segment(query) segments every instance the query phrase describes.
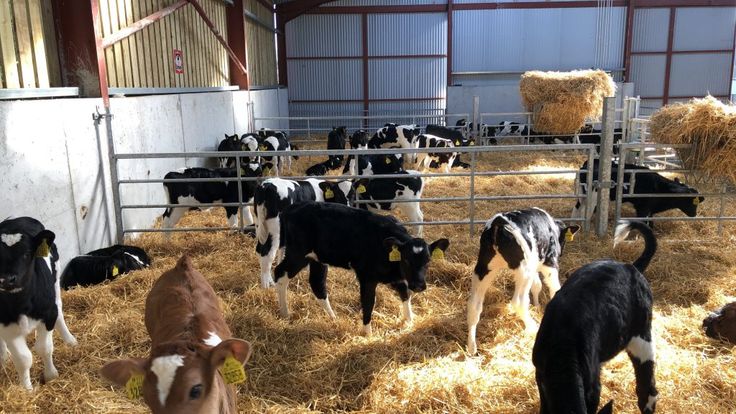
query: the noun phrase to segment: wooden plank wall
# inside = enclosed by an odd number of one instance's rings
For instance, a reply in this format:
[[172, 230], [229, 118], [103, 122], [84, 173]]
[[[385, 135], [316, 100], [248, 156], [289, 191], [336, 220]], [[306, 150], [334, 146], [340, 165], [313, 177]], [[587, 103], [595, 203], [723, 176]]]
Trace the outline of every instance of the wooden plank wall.
[[61, 81], [57, 45], [55, 39], [51, 0], [0, 0], [0, 88], [45, 88], [61, 86]]
[[[246, 17], [245, 21], [246, 27], [247, 53], [249, 77], [250, 84], [256, 86], [273, 86], [278, 84], [277, 73], [277, 66], [275, 46], [275, 36], [273, 32], [257, 24]], [[245, 6], [248, 11], [258, 16], [261, 21], [266, 22], [273, 22], [273, 14], [262, 4], [256, 0], [246, 0]]]
[[[109, 86], [114, 87], [168, 87], [175, 88], [228, 86], [229, 82], [228, 58], [227, 53], [191, 5], [186, 5], [175, 12], [105, 50]], [[108, 35], [176, 2], [176, 0], [100, 0], [103, 36]], [[220, 0], [199, 0], [211, 20], [222, 34], [226, 37], [226, 5]], [[175, 49], [183, 52], [183, 74], [175, 74], [173, 54]]]

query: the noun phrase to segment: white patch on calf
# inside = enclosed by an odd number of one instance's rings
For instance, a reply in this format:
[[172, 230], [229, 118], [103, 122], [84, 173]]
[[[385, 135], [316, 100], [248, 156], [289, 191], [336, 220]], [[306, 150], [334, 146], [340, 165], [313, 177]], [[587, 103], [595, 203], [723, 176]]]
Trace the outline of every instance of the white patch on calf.
[[638, 336], [634, 336], [630, 341], [627, 346], [627, 351], [631, 356], [636, 358], [642, 363], [649, 361], [654, 361], [655, 354], [653, 344], [649, 342]]
[[423, 247], [419, 247], [415, 246], [414, 248], [413, 246], [413, 251], [415, 254], [419, 254], [423, 252], [424, 248]]
[[648, 398], [647, 403], [645, 407], [645, 409], [650, 410], [650, 411], [653, 410], [654, 405], [657, 401], [657, 396], [655, 395], [650, 395]]
[[315, 252], [310, 252], [304, 257], [317, 261], [319, 261], [319, 259]]
[[263, 186], [267, 183], [273, 185], [276, 189], [279, 196], [281, 200], [288, 198], [289, 190], [294, 191], [298, 183], [295, 181], [276, 178], [264, 180]]
[[325, 201], [324, 194], [323, 190], [318, 185], [326, 180], [315, 179], [313, 178], [309, 178], [305, 180], [303, 181], [306, 181], [311, 186], [313, 190], [315, 195], [315, 200], [313, 200], [319, 202], [323, 202]]
[[217, 346], [218, 345], [222, 342], [222, 340], [217, 334], [213, 332], [209, 332], [209, 337], [203, 340], [203, 343], [208, 346], [213, 347]]
[[159, 400], [162, 406], [164, 406], [174, 380], [178, 367], [184, 366], [184, 357], [180, 355], [171, 355], [156, 358], [152, 361], [150, 370], [157, 376], [157, 387]]
[[20, 241], [22, 237], [22, 234], [18, 233], [14, 234], [4, 234], [0, 235], [0, 240], [9, 247], [11, 247]]
[[351, 189], [352, 185], [351, 181], [347, 180], [342, 181], [338, 182], [338, 187], [345, 196], [346, 197], [347, 197]]
[[141, 267], [145, 267], [145, 265], [142, 260], [141, 260], [136, 256], [130, 253], [126, 252], [124, 252], [125, 255], [129, 256], [138, 263]]

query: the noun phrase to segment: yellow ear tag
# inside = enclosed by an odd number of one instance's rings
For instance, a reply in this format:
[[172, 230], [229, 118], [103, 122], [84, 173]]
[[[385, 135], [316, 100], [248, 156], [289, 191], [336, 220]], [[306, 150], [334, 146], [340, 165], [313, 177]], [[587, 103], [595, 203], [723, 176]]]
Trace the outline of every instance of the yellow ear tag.
[[574, 239], [574, 233], [568, 228], [565, 234], [565, 238], [567, 242], [572, 242]]
[[362, 194], [366, 192], [367, 191], [364, 185], [362, 184], [361, 184], [357, 187], [356, 191], [358, 194]]
[[240, 175], [241, 177], [246, 175], [246, 171], [244, 167], [243, 169], [241, 166]]
[[129, 399], [139, 399], [142, 395], [142, 391], [144, 379], [144, 375], [140, 374], [135, 374], [130, 377], [125, 386], [126, 392]]
[[245, 144], [241, 144], [240, 149], [242, 150], [240, 151], [245, 151], [247, 150], [247, 146]]
[[328, 188], [324, 191], [324, 195], [325, 199], [330, 199], [334, 198], [334, 194], [333, 190]]
[[457, 146], [461, 145], [460, 144], [460, 141], [458, 140], [456, 140], [454, 144]]
[[113, 277], [119, 275], [119, 268], [115, 265], [113, 265], [112, 270], [112, 275]]
[[436, 248], [432, 251], [431, 258], [434, 261], [439, 261], [444, 260], [444, 252], [440, 248]]
[[267, 149], [265, 145], [261, 145], [258, 147], [259, 151], [266, 151]]
[[238, 384], [244, 382], [246, 379], [246, 375], [245, 370], [242, 364], [236, 359], [231, 355], [226, 358], [223, 364], [219, 369], [220, 373], [227, 384]]
[[390, 158], [388, 157], [385, 158], [385, 163], [388, 164], [392, 163], [391, 162]]
[[472, 146], [476, 145], [475, 144], [475, 142], [474, 141], [470, 141], [469, 145]]
[[693, 205], [698, 206], [700, 203], [700, 201], [698, 197], [697, 197], [693, 199]]
[[38, 257], [45, 257], [49, 256], [50, 252], [50, 249], [46, 239], [43, 239], [41, 243], [37, 248], [35, 256]]
[[392, 262], [397, 262], [401, 260], [401, 254], [397, 247], [398, 246], [393, 245], [392, 248], [391, 252], [389, 254], [389, 261]]
[[263, 169], [262, 172], [263, 175], [266, 176], [270, 175], [270, 173], [271, 169], [267, 167]]

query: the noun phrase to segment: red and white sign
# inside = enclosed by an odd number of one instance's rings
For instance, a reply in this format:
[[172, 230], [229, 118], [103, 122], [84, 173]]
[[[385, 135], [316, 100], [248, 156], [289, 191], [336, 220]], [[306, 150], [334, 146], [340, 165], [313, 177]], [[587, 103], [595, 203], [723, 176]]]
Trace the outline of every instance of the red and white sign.
[[174, 49], [173, 52], [173, 58], [175, 73], [178, 74], [183, 74], [184, 72], [183, 61], [183, 52], [180, 50]]

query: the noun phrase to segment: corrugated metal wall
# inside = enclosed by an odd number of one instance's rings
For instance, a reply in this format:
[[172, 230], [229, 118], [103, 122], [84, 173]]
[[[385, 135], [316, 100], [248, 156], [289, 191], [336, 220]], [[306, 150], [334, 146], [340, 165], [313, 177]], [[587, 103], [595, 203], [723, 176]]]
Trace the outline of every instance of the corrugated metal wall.
[[686, 100], [691, 97], [700, 97], [709, 93], [722, 99], [728, 99], [731, 86], [731, 69], [734, 56], [734, 32], [736, 25], [736, 7], [662, 7], [660, 8], [637, 8], [634, 12], [631, 69], [631, 80], [635, 85], [635, 93], [643, 97], [643, 105], [652, 110], [664, 104]]
[[[272, 86], [278, 84], [277, 73], [277, 65], [274, 32], [266, 28], [247, 18], [246, 17], [245, 24], [247, 47], [247, 65], [249, 72], [249, 83], [254, 86]], [[261, 22], [266, 23], [270, 23], [269, 26], [274, 27], [272, 11], [256, 0], [247, 0], [245, 3], [246, 10], [258, 17]]]
[[[532, 69], [549, 70], [569, 70], [596, 66], [596, 54], [597, 14], [597, 8], [569, 8], [565, 9], [519, 9], [473, 10], [455, 12], [453, 24], [453, 70], [457, 72], [498, 71], [524, 71]], [[611, 9], [610, 40], [600, 67], [609, 69], [622, 68], [626, 9], [618, 7]]]

